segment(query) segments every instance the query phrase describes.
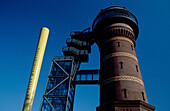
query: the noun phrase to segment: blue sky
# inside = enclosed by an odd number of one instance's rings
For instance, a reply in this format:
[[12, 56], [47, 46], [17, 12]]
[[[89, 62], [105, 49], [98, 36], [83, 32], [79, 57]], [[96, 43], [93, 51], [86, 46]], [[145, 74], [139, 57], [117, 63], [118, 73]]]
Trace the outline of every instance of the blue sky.
[[[124, 6], [133, 13], [137, 17], [139, 24], [139, 36], [136, 42], [136, 50], [142, 75], [145, 85], [147, 96], [150, 104], [156, 107], [156, 111], [170, 111], [169, 103], [170, 95], [170, 82], [169, 84], [170, 76], [169, 72], [170, 66], [170, 60], [169, 56], [170, 52], [169, 48], [170, 40], [169, 29], [170, 31], [170, 15], [169, 11], [170, 1], [166, 0], [47, 0], [28, 0], [0, 0], [0, 73], [0, 82], [1, 86], [0, 93], [1, 102], [0, 100], [1, 111], [19, 111], [22, 109], [33, 61], [40, 31], [43, 26], [50, 28], [50, 33], [45, 53], [40, 75], [37, 89], [33, 104], [32, 111], [38, 111], [41, 103], [52, 59], [56, 56], [62, 56], [62, 50], [63, 46], [66, 46], [66, 40], [69, 36], [71, 31], [80, 31], [88, 27], [91, 27], [94, 19], [100, 11], [100, 9], [108, 7], [111, 3], [116, 6]], [[97, 85], [89, 86], [76, 86], [76, 94], [74, 107], [74, 111], [95, 111], [95, 109], [99, 104], [99, 88]], [[92, 47], [92, 51], [89, 62], [81, 65], [81, 69], [99, 69], [99, 52], [95, 43]]]

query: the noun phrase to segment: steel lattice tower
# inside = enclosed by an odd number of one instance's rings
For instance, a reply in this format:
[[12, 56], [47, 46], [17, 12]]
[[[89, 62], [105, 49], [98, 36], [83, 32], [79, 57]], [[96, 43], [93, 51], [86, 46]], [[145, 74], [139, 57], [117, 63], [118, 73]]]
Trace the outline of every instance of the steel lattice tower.
[[139, 66], [138, 60], [136, 56], [135, 47], [135, 42], [138, 36], [139, 29], [138, 28], [138, 23], [136, 17], [129, 11], [123, 7], [114, 7], [112, 6], [101, 11], [96, 18], [93, 23], [93, 32], [95, 41], [99, 47], [100, 53], [100, 71], [99, 75], [100, 89], [100, 105], [97, 109], [97, 111], [154, 111], [154, 107], [148, 104], [148, 100], [146, 94]]
[[55, 57], [52, 62], [51, 67], [48, 78], [45, 90], [43, 97], [42, 104], [41, 103], [40, 111], [71, 111], [73, 110], [74, 94], [75, 90], [75, 86], [72, 81], [73, 81], [77, 67], [78, 63], [74, 61], [74, 57], [68, 56], [66, 57]]

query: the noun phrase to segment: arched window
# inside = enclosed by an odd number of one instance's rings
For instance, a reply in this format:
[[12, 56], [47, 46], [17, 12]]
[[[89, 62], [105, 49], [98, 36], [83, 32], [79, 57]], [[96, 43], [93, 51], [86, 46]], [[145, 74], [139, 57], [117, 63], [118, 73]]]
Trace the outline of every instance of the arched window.
[[132, 51], [134, 49], [132, 44], [131, 47]]
[[139, 72], [138, 65], [136, 65], [136, 71]]
[[119, 62], [121, 70], [122, 68], [123, 70], [123, 62]]
[[143, 101], [145, 101], [144, 92], [140, 92], [142, 93]]
[[120, 42], [117, 42], [117, 46], [120, 47]]
[[123, 90], [124, 94], [124, 98], [127, 98], [127, 89], [124, 88]]

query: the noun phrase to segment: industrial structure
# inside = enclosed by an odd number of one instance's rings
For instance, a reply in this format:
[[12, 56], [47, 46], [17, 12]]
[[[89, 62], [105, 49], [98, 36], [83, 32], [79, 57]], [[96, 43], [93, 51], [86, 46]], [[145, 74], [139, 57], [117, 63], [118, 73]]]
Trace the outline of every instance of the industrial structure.
[[74, 96], [75, 90], [75, 85], [78, 84], [98, 84], [99, 82], [99, 76], [98, 78], [99, 71], [97, 70], [79, 70], [79, 67], [82, 62], [88, 62], [88, 55], [91, 51], [91, 46], [94, 42], [92, 38], [91, 33], [89, 28], [88, 28], [83, 31], [79, 31], [71, 32], [70, 37], [71, 35], [71, 39], [67, 39], [66, 44], [67, 42], [67, 47], [63, 47], [63, 52], [65, 56], [60, 57], [56, 57], [53, 59], [51, 67], [46, 86], [42, 102], [40, 109], [40, 111], [73, 111]]
[[[73, 111], [73, 109], [75, 86], [77, 84], [100, 84], [100, 105], [95, 109], [98, 111], [154, 111], [156, 108], [148, 104], [148, 100], [146, 94], [140, 70], [138, 60], [136, 56], [135, 47], [135, 43], [139, 33], [138, 24], [136, 17], [129, 11], [123, 7], [118, 7], [112, 6], [105, 9], [101, 10], [95, 19], [92, 26], [92, 32], [89, 28], [81, 32], [80, 31], [72, 32], [71, 35], [71, 39], [67, 39], [67, 47], [63, 48], [64, 57], [55, 57], [52, 63], [45, 90], [41, 106], [40, 111]], [[79, 70], [79, 67], [82, 62], [88, 62], [88, 55], [91, 51], [91, 46], [95, 41], [98, 46], [100, 53], [100, 70]]]

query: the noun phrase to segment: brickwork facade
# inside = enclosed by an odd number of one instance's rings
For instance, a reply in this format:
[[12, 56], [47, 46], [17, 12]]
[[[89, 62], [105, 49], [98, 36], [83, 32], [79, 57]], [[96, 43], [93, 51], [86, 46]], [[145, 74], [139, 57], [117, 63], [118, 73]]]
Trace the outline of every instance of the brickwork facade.
[[[126, 18], [123, 18], [121, 14], [119, 18], [118, 19], [117, 14], [115, 18], [111, 13], [116, 13], [116, 14], [121, 11], [123, 11], [127, 12], [132, 15], [127, 9], [119, 7], [111, 7], [107, 9], [106, 9], [100, 13], [94, 21], [95, 27], [93, 26], [94, 38], [99, 48], [100, 54], [100, 72], [99, 76], [100, 86], [100, 105], [97, 109], [97, 111], [154, 111], [154, 107], [148, 104], [148, 100], [146, 94], [146, 92], [144, 86], [138, 61], [135, 50], [135, 42], [137, 38], [138, 33], [138, 29], [137, 22], [135, 22]], [[102, 19], [99, 17], [102, 16], [107, 18]], [[146, 104], [141, 107], [142, 105], [140, 104]], [[99, 22], [95, 23], [96, 21], [100, 21]], [[97, 20], [100, 18], [101, 20]], [[106, 13], [110, 13], [109, 17], [109, 14]], [[130, 17], [128, 14], [127, 15]]]

